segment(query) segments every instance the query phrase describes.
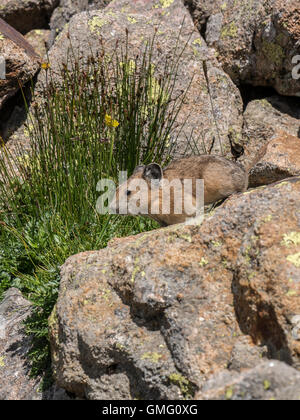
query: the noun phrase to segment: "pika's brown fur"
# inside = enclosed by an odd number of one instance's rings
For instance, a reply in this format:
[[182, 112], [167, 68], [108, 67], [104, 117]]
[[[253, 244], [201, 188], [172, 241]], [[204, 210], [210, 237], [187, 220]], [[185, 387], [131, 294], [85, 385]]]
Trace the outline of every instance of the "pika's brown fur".
[[[173, 195], [171, 197], [170, 213], [166, 214], [162, 214], [161, 207], [161, 201], [164, 190], [163, 181], [180, 180], [181, 184], [186, 179], [193, 180], [191, 203], [195, 206], [196, 184], [196, 179], [204, 179], [204, 205], [211, 204], [228, 197], [233, 194], [246, 191], [248, 186], [248, 172], [240, 165], [220, 156], [208, 155], [202, 155], [183, 158], [174, 160], [163, 170], [159, 165], [154, 163], [146, 166], [137, 167], [132, 176], [123, 184], [118, 188], [111, 207], [115, 209], [117, 213], [124, 213], [126, 205], [130, 197], [134, 196], [137, 192], [135, 188], [131, 188], [133, 182], [142, 179], [146, 181], [148, 186], [147, 197], [142, 205], [138, 214], [145, 215], [158, 221], [163, 225], [168, 225], [185, 222], [189, 217], [183, 210], [181, 214], [174, 214], [174, 194], [176, 197], [176, 188], [173, 189]], [[159, 214], [151, 214], [151, 205], [155, 200], [159, 210]], [[132, 214], [129, 206], [127, 210], [128, 214]]]

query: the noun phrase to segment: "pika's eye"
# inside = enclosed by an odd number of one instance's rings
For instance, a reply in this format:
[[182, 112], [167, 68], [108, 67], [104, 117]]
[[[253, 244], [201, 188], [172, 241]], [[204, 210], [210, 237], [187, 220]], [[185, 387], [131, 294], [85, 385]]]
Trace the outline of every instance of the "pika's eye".
[[126, 194], [128, 195], [126, 196], [130, 196], [131, 195], [131, 191], [127, 190]]

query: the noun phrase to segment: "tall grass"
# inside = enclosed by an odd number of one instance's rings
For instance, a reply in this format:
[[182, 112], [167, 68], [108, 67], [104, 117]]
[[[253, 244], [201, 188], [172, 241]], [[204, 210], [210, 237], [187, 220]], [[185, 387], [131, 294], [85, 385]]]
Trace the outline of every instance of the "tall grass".
[[127, 46], [123, 50], [116, 48], [114, 54], [109, 56], [103, 49], [83, 61], [70, 48], [67, 63], [60, 68], [59, 74], [54, 74], [50, 66], [44, 65], [45, 81], [43, 95], [35, 96], [28, 113], [31, 122], [27, 126], [30, 138], [30, 149], [26, 153], [21, 147], [17, 154], [12, 154], [3, 144], [0, 159], [0, 297], [9, 286], [16, 286], [35, 304], [35, 311], [27, 323], [27, 330], [36, 338], [31, 352], [34, 374], [43, 371], [49, 365], [48, 332], [47, 319], [57, 298], [60, 265], [71, 255], [86, 250], [103, 248], [112, 237], [135, 234], [158, 226], [148, 219], [101, 215], [96, 212], [97, 184], [100, 179], [107, 178], [117, 181], [119, 171], [126, 170], [130, 176], [136, 166], [154, 161], [164, 165], [172, 158], [179, 131], [175, 121], [188, 91], [176, 96], [175, 86], [182, 49], [175, 47], [173, 57], [167, 60], [159, 76], [153, 61], [154, 36], [137, 57], [131, 57]]

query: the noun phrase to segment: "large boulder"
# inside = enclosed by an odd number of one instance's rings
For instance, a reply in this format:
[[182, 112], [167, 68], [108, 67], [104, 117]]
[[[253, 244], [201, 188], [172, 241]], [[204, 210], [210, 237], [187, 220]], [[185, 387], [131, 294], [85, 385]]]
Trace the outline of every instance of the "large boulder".
[[4, 79], [0, 79], [0, 110], [4, 103], [11, 97], [27, 82], [32, 79], [39, 69], [40, 67], [40, 58], [29, 43], [24, 38], [21, 34], [16, 31], [0, 18], [0, 55], [5, 62], [6, 71]]
[[[195, 28], [188, 12], [180, 0], [163, 1], [151, 0], [137, 0], [133, 2], [128, 0], [118, 0], [110, 3], [105, 9], [98, 11], [83, 12], [74, 16], [56, 40], [55, 44], [49, 53], [51, 67], [54, 73], [66, 61], [71, 44], [74, 51], [83, 57], [83, 61], [91, 51], [99, 52], [101, 45], [99, 38], [103, 40], [105, 50], [109, 55], [115, 50], [117, 40], [119, 47], [124, 46], [126, 37], [126, 30], [128, 30], [128, 50], [133, 59], [139, 54], [146, 40], [152, 38], [156, 30], [156, 38], [153, 51], [153, 63], [156, 67], [156, 77], [163, 72], [164, 64], [167, 57], [173, 54], [177, 39], [180, 46], [179, 51], [187, 42], [187, 46], [181, 57], [175, 90], [175, 94], [179, 94], [188, 87], [193, 77], [182, 111], [177, 120], [179, 131], [185, 120], [189, 117], [185, 129], [180, 135], [178, 155], [187, 148], [187, 139], [193, 135], [193, 139], [199, 150], [203, 152], [203, 143], [215, 152], [220, 153], [220, 143], [222, 143], [224, 152], [230, 154], [228, 135], [234, 131], [236, 139], [241, 135], [242, 127], [242, 113], [243, 109], [241, 95], [236, 87], [220, 66], [214, 56], [214, 51], [207, 48], [206, 43]], [[41, 74], [38, 84], [43, 83], [45, 75]]]
[[40, 29], [47, 28], [48, 26], [51, 15], [55, 7], [59, 4], [59, 0], [29, 0], [24, 1], [16, 0], [1, 0], [0, 13], [0, 17], [22, 34], [25, 34], [34, 29]]
[[201, 392], [197, 394], [196, 398], [202, 400], [295, 400], [300, 401], [300, 372], [283, 363], [276, 361], [269, 361], [260, 364], [255, 368], [240, 374], [224, 371], [212, 378], [206, 383]]
[[300, 174], [300, 138], [288, 135], [284, 131], [277, 136], [274, 136], [274, 138], [262, 148], [257, 159], [255, 166], [251, 168], [249, 175], [249, 187], [255, 187], [270, 184], [288, 177], [292, 177]]
[[83, 11], [87, 10], [89, 11], [94, 10], [98, 10], [103, 8], [109, 4], [111, 0], [60, 0], [59, 7], [56, 8], [52, 14], [50, 22], [51, 34], [49, 42], [49, 46], [52, 46], [54, 42], [57, 35], [62, 31], [65, 26], [70, 20], [72, 16]]
[[204, 36], [208, 45], [216, 49], [224, 70], [229, 74], [236, 83], [248, 83], [258, 86], [273, 86], [281, 95], [300, 95], [299, 81], [293, 77], [294, 57], [300, 54], [299, 35], [300, 31], [299, 6], [294, 0], [218, 0], [213, 2], [209, 0], [183, 0], [190, 9], [195, 23], [200, 31]]
[[[200, 389], [207, 379], [227, 367], [238, 369], [253, 367], [264, 354], [300, 368], [300, 338], [299, 334], [300, 296], [300, 178], [296, 178], [231, 197], [199, 226], [178, 225], [133, 237], [112, 241], [107, 249], [79, 254], [70, 258], [63, 267], [58, 301], [50, 323], [53, 364], [58, 385], [72, 392], [93, 399], [111, 398], [114, 387], [118, 385], [116, 396], [122, 398], [183, 398], [194, 395], [195, 390]], [[249, 365], [241, 361], [241, 354], [249, 355]]]
[[281, 97], [277, 95], [273, 96], [250, 101], [247, 106], [244, 113], [244, 123], [242, 141], [241, 141], [244, 150], [244, 154], [240, 160], [244, 165], [251, 167], [253, 160], [264, 146], [273, 138], [280, 136], [280, 132], [291, 136], [300, 138], [300, 111], [298, 99], [294, 98]]

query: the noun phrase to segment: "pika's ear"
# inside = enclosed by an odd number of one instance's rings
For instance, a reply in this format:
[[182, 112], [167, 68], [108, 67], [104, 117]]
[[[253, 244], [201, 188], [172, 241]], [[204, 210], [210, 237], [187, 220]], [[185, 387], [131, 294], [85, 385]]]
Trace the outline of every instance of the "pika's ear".
[[144, 168], [143, 177], [144, 179], [152, 181], [151, 180], [161, 181], [160, 180], [162, 179], [163, 175], [163, 171], [160, 165], [156, 164], [157, 163], [153, 163], [148, 165]]
[[135, 174], [144, 170], [145, 166], [143, 165], [139, 165], [141, 166], [137, 166], [134, 170], [133, 174]]

